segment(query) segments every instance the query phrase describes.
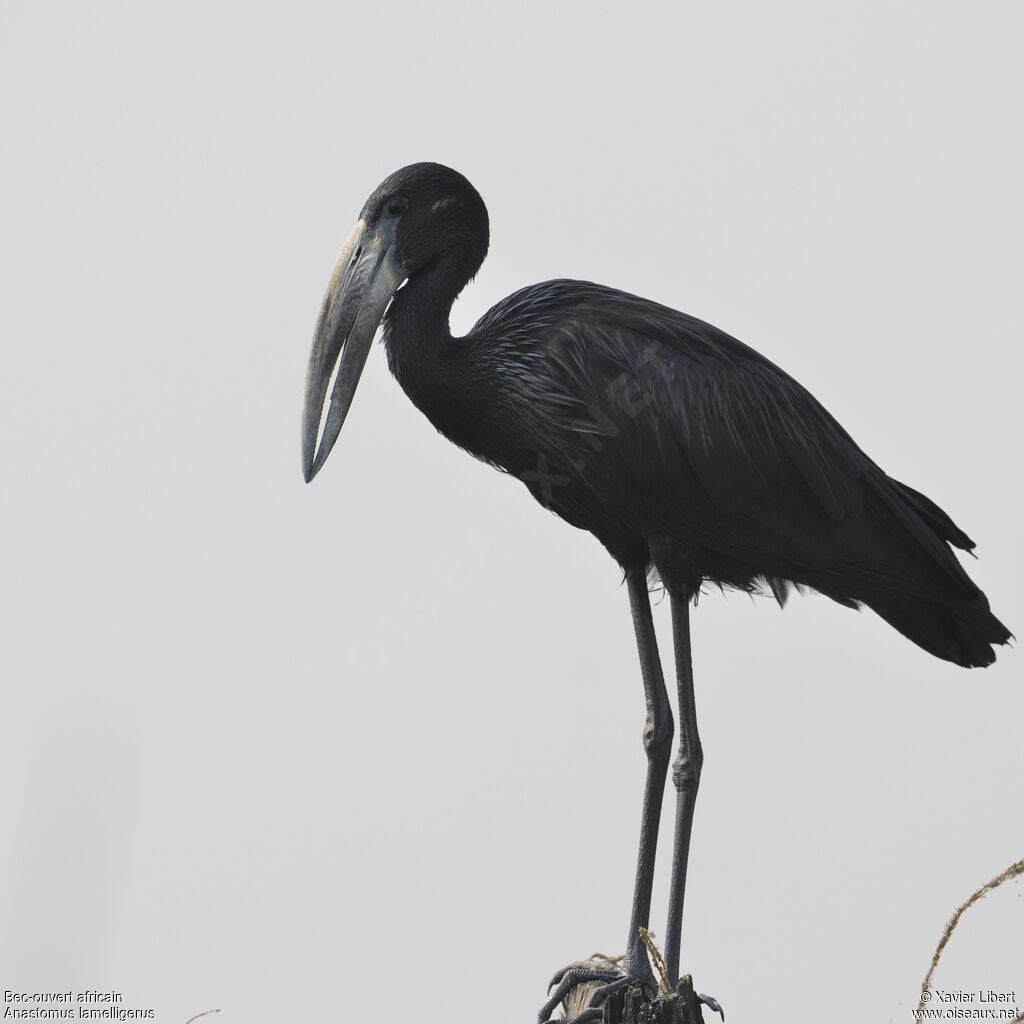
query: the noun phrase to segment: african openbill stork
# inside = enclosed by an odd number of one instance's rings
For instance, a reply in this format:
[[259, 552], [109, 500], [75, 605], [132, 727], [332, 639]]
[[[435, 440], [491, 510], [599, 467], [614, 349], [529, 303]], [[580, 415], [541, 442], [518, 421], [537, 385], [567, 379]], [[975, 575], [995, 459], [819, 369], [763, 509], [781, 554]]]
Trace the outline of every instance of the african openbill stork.
[[[886, 475], [806, 389], [754, 350], [705, 322], [631, 294], [576, 280], [552, 280], [522, 289], [491, 308], [464, 338], [451, 337], [448, 319], [453, 301], [481, 266], [489, 244], [488, 214], [481, 197], [462, 175], [436, 163], [418, 163], [393, 173], [371, 194], [338, 258], [320, 312], [306, 378], [302, 459], [307, 482], [319, 471], [337, 439], [379, 324], [391, 370], [407, 394], [441, 433], [476, 457], [521, 479], [539, 502], [569, 523], [594, 534], [621, 566], [628, 586], [646, 702], [644, 744], [648, 761], [632, 910], [623, 969], [565, 969], [540, 1017], [545, 1020], [568, 990], [586, 977], [607, 983], [577, 1021], [595, 1019], [604, 994], [631, 978], [656, 989], [639, 930], [648, 926], [659, 815], [671, 750], [673, 721], [657, 648], [648, 593], [648, 574], [656, 572], [670, 596], [678, 687], [679, 743], [672, 774], [677, 800], [665, 957], [670, 983], [677, 984], [683, 900], [691, 826], [702, 761], [694, 704], [688, 608], [705, 581], [750, 592], [768, 589], [782, 605], [792, 585], [812, 588], [851, 608], [866, 605], [925, 651], [962, 666], [987, 666], [1010, 636], [950, 549], [975, 545], [931, 499]], [[323, 406], [334, 370], [337, 375], [318, 447]]]

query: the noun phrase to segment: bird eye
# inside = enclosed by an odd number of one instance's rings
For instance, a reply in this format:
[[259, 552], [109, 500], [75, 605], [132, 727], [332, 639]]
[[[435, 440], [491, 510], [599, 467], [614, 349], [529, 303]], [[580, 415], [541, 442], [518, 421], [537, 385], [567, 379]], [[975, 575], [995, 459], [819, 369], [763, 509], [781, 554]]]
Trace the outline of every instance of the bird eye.
[[408, 200], [403, 197], [393, 197], [387, 202], [386, 211], [389, 216], [396, 216], [404, 212], [408, 205]]

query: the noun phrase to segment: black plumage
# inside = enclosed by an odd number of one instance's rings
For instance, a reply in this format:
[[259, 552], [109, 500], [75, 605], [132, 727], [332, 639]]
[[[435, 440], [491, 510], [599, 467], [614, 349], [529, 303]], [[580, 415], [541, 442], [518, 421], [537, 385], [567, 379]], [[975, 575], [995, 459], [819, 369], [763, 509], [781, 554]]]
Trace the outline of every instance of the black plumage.
[[[307, 481], [320, 469], [338, 436], [378, 323], [382, 325], [390, 368], [407, 394], [445, 436], [477, 457], [521, 479], [538, 501], [574, 526], [592, 532], [622, 567], [628, 583], [647, 702], [646, 746], [648, 770], [632, 916], [624, 965], [563, 971], [540, 1019], [584, 976], [608, 982], [578, 1022], [597, 1019], [606, 992], [633, 978], [653, 993], [655, 984], [638, 933], [648, 922], [659, 811], [674, 728], [657, 652], [647, 590], [648, 573], [657, 572], [671, 596], [679, 697], [680, 741], [672, 777], [678, 796], [666, 947], [669, 980], [677, 982], [683, 896], [693, 807], [702, 763], [693, 694], [687, 605], [707, 582], [752, 592], [770, 590], [782, 605], [791, 587], [810, 587], [849, 607], [866, 605], [924, 650], [965, 667], [992, 663], [994, 646], [1011, 638], [950, 548], [973, 549], [971, 539], [929, 498], [886, 475], [809, 392], [764, 356], [709, 324], [649, 300], [588, 282], [556, 279], [519, 290], [492, 308], [464, 338], [451, 337], [448, 318], [453, 300], [480, 267], [488, 248], [488, 214], [478, 193], [460, 174], [435, 164], [416, 164], [392, 174], [369, 198], [339, 259], [322, 308], [309, 366], [303, 427], [303, 467]], [[337, 365], [331, 403], [319, 442], [322, 408]]]
[[398, 293], [383, 327], [392, 372], [412, 399], [442, 433], [474, 455], [524, 480], [536, 499], [573, 525], [592, 532], [624, 568], [654, 567], [669, 589], [696, 594], [704, 580], [752, 591], [766, 586], [783, 602], [791, 583], [810, 587], [850, 607], [864, 603], [924, 650], [963, 666], [987, 666], [994, 658], [991, 647], [1009, 636], [948, 546], [971, 550], [975, 544], [929, 499], [885, 474], [808, 391], [756, 351], [705, 322], [633, 295], [581, 281], [555, 280], [522, 289], [493, 307], [464, 338], [426, 339], [408, 320], [419, 315], [413, 281]]

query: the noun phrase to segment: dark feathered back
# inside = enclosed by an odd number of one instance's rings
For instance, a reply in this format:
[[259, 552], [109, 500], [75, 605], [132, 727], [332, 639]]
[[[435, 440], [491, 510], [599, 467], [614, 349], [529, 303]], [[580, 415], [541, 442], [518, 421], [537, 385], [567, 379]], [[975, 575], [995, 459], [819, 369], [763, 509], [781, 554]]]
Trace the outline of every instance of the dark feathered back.
[[695, 592], [706, 579], [749, 590], [765, 584], [782, 600], [789, 582], [812, 587], [845, 604], [865, 603], [925, 650], [962, 665], [985, 665], [994, 658], [990, 645], [1010, 638], [947, 545], [970, 549], [974, 544], [933, 501], [886, 475], [808, 391], [763, 356], [708, 323], [628, 294], [585, 282], [552, 281], [516, 292], [485, 315], [464, 342], [476, 363], [488, 366], [495, 382], [514, 375], [515, 386], [503, 389], [488, 419], [505, 422], [494, 451], [477, 452], [523, 478], [538, 500], [575, 525], [593, 532], [627, 569], [639, 560], [654, 564], [671, 590]]

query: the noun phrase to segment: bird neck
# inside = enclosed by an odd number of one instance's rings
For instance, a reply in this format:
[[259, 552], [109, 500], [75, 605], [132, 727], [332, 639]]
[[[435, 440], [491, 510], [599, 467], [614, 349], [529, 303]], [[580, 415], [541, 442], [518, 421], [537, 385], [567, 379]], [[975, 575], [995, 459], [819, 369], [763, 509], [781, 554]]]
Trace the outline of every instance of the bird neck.
[[482, 363], [487, 361], [472, 333], [463, 338], [452, 338], [449, 321], [452, 303], [465, 282], [465, 277], [444, 277], [428, 272], [409, 280], [395, 296], [384, 323], [384, 339], [391, 371], [407, 395], [439, 431], [456, 444], [483, 458], [491, 458], [489, 438], [494, 400], [489, 395]]
[[383, 338], [391, 371], [412, 401], [438, 425], [435, 415], [445, 377], [445, 362], [453, 344], [449, 323], [451, 306], [462, 285], [453, 282], [440, 265], [435, 266], [410, 278], [394, 297], [384, 322]]
[[442, 265], [437, 264], [410, 277], [394, 297], [388, 312], [388, 319], [392, 325], [392, 334], [398, 338], [421, 337], [444, 340], [450, 339], [449, 320], [452, 304], [465, 282], [459, 283], [451, 280], [451, 276]]

